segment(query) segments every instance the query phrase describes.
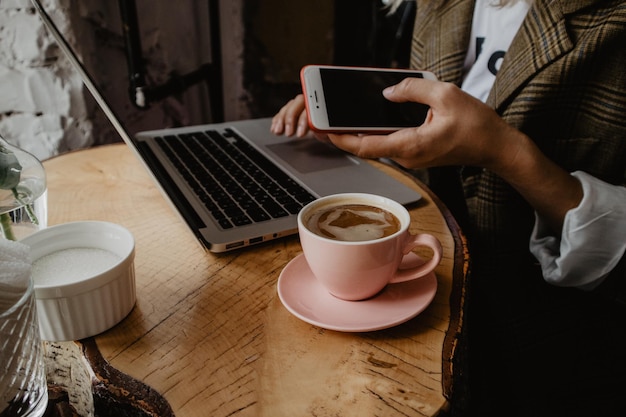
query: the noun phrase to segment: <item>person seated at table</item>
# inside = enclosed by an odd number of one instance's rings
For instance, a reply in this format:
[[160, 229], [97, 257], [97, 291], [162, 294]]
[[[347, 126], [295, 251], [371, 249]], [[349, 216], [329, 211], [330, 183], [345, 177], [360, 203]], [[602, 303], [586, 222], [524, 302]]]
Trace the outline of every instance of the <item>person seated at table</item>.
[[[459, 190], [455, 214], [468, 220], [464, 223], [472, 259], [469, 305], [469, 415], [492, 416], [616, 415], [626, 409], [622, 396], [626, 389], [626, 296], [626, 109], [626, 2], [613, 0], [511, 1], [478, 0], [418, 1], [411, 55], [411, 67], [434, 72], [440, 81], [408, 79], [382, 92], [389, 101], [416, 101], [431, 106], [425, 124], [386, 135], [331, 134], [325, 139], [342, 149], [364, 158], [390, 158], [407, 168], [432, 168], [435, 192]], [[308, 130], [302, 95], [288, 102], [273, 119], [271, 130], [277, 134], [304, 136]]]

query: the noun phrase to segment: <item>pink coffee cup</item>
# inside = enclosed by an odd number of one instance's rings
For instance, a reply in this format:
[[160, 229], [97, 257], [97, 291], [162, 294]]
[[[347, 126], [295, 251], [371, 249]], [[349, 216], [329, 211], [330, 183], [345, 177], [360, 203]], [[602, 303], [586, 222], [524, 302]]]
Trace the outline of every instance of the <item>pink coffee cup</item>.
[[[332, 195], [315, 200], [303, 208], [298, 215], [298, 229], [305, 258], [316, 279], [333, 295], [341, 299], [355, 301], [369, 298], [380, 292], [386, 285], [420, 278], [431, 273], [440, 262], [442, 254], [442, 246], [437, 238], [429, 234], [412, 234], [408, 231], [411, 221], [408, 211], [400, 204], [390, 199], [380, 196], [358, 193], [346, 193]], [[311, 230], [312, 226], [308, 224], [311, 218], [333, 206], [340, 205], [362, 205], [371, 206], [387, 211], [395, 216], [399, 224], [397, 230], [388, 236], [353, 241], [330, 238]], [[422, 264], [408, 269], [399, 269], [403, 257], [418, 247], [429, 247], [433, 254], [431, 258]]]

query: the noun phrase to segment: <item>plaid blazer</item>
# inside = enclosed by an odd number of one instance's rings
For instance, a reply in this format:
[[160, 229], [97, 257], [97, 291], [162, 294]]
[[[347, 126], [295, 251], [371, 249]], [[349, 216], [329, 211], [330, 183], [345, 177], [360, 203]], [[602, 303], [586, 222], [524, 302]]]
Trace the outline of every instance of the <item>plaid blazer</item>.
[[[507, 121], [531, 137], [547, 156], [569, 171], [582, 170], [613, 184], [626, 184], [626, 1], [608, 0], [535, 0], [504, 59], [487, 102]], [[520, 279], [527, 280], [527, 272], [541, 276], [528, 250], [528, 244], [534, 220], [533, 210], [511, 187], [492, 173], [485, 170], [463, 168], [463, 189], [470, 214], [469, 233], [475, 268], [483, 274], [500, 275], [505, 271], [520, 271]], [[443, 81], [461, 84], [463, 65], [469, 43], [474, 0], [419, 1], [412, 42], [411, 67], [432, 71]], [[624, 259], [617, 273], [626, 281]]]

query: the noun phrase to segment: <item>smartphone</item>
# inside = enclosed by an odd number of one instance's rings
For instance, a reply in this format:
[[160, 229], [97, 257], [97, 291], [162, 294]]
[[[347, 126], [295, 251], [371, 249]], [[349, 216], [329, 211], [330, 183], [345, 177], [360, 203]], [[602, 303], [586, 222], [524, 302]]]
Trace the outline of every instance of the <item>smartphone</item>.
[[398, 83], [408, 77], [436, 80], [434, 73], [423, 71], [360, 67], [317, 65], [308, 65], [302, 68], [300, 75], [309, 125], [316, 132], [389, 132], [408, 127], [414, 127], [424, 123], [429, 107], [424, 104], [412, 102], [398, 103], [389, 101], [381, 94], [384, 88]]

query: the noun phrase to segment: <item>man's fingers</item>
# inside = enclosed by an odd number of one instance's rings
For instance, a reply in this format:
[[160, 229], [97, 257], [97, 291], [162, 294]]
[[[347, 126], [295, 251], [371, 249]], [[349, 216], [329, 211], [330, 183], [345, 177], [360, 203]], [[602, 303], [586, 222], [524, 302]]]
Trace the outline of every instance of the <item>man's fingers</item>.
[[297, 124], [296, 135], [298, 137], [302, 137], [306, 135], [309, 129], [308, 126], [308, 117], [306, 111], [302, 111], [299, 116]]
[[273, 117], [270, 129], [271, 132], [278, 135], [283, 134], [287, 136], [291, 136], [299, 130], [302, 123], [302, 117], [306, 118], [304, 99], [302, 95], [300, 94], [283, 106], [275, 116]]
[[389, 100], [395, 102], [399, 102], [414, 101], [432, 106], [435, 102], [440, 93], [440, 89], [446, 84], [438, 81], [415, 78], [407, 78], [397, 84], [383, 89], [383, 95]]
[[416, 133], [415, 129], [403, 129], [388, 135], [329, 135], [331, 142], [339, 148], [362, 158], [370, 159], [377, 158], [396, 158], [404, 156], [404, 152], [407, 148], [407, 144], [412, 144], [411, 148], [415, 146], [416, 138]]

